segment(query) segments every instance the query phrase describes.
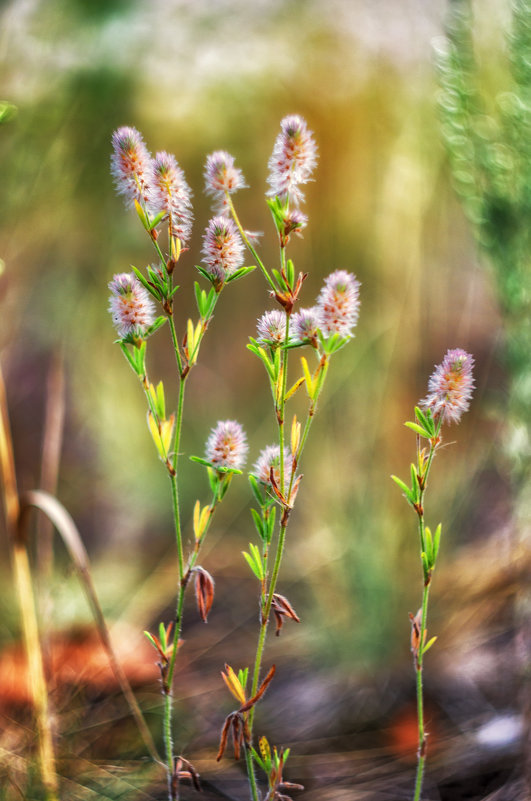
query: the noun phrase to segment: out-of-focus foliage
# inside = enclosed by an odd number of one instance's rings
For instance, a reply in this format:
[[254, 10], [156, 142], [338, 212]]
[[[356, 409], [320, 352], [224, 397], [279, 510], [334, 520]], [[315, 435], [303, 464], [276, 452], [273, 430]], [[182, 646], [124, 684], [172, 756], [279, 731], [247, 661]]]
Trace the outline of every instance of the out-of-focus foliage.
[[513, 0], [511, 26], [507, 37], [510, 72], [502, 77], [504, 89], [493, 96], [482, 90], [479, 64], [475, 49], [473, 8], [469, 0], [459, 0], [450, 4], [447, 40], [438, 51], [437, 60], [442, 88], [440, 103], [443, 136], [449, 155], [454, 183], [476, 234], [480, 247], [487, 255], [493, 268], [505, 324], [504, 355], [511, 373], [511, 389], [506, 409], [508, 420], [514, 427], [507, 449], [517, 476], [525, 482], [528, 476], [531, 453], [529, 430], [531, 394], [531, 230], [529, 223], [531, 212], [531, 3], [527, 0]]

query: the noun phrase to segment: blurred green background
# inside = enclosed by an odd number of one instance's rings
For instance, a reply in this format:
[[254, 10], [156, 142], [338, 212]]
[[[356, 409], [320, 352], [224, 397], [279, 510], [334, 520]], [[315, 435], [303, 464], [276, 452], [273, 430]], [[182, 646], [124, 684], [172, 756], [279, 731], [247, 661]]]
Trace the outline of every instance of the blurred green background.
[[[65, 353], [66, 425], [57, 495], [77, 521], [93, 561], [96, 584], [109, 619], [128, 627], [128, 638], [139, 649], [140, 631], [171, 615], [175, 582], [169, 489], [148, 434], [142, 393], [116, 345], [107, 305], [107, 283], [114, 274], [153, 260], [149, 242], [135, 217], [115, 195], [109, 172], [111, 134], [120, 124], [138, 127], [151, 150], [173, 151], [194, 192], [195, 227], [191, 248], [179, 261], [177, 330], [184, 332], [209, 205], [203, 193], [202, 171], [207, 153], [223, 148], [234, 155], [250, 186], [235, 197], [245, 227], [264, 232], [260, 251], [267, 263], [277, 259], [272, 226], [264, 200], [268, 160], [283, 115], [301, 113], [314, 131], [320, 154], [316, 175], [306, 194], [310, 225], [291, 249], [296, 268], [309, 272], [301, 305], [312, 305], [325, 275], [338, 268], [354, 271], [362, 284], [360, 317], [355, 340], [335, 357], [302, 467], [304, 478], [291, 526], [279, 590], [290, 598], [304, 622], [271, 644], [267, 660], [283, 662], [296, 685], [304, 674], [323, 678], [309, 694], [324, 699], [332, 686], [353, 689], [373, 680], [381, 688], [399, 675], [394, 706], [412, 693], [408, 611], [416, 612], [422, 588], [414, 516], [389, 478], [391, 472], [406, 477], [414, 452], [414, 436], [402, 425], [426, 390], [427, 378], [448, 348], [461, 347], [475, 354], [477, 392], [461, 426], [446, 431], [449, 444], [434, 465], [428, 520], [444, 523], [440, 573], [435, 577], [430, 632], [440, 634], [439, 653], [428, 665], [434, 676], [458, 675], [456, 619], [477, 632], [491, 613], [466, 612], [480, 562], [483, 581], [511, 556], [511, 499], [507, 464], [501, 446], [507, 386], [502, 354], [503, 330], [488, 263], [478, 259], [473, 236], [454, 192], [439, 128], [432, 38], [442, 35], [445, 3], [332, 0], [219, 0], [131, 2], [124, 0], [14, 0], [0, 7], [1, 96], [18, 107], [16, 116], [0, 128], [1, 357], [7, 385], [20, 485], [27, 490], [38, 486], [47, 376], [55, 353]], [[225, 291], [189, 382], [183, 452], [202, 455], [207, 434], [218, 419], [237, 418], [249, 433], [251, 463], [276, 434], [265, 374], [245, 346], [260, 314], [272, 305], [259, 271]], [[209, 719], [214, 729], [222, 722], [225, 698], [218, 671], [226, 660], [236, 667], [249, 663], [254, 650], [257, 606], [254, 583], [240, 553], [253, 536], [247, 482], [235, 482], [216, 519], [202, 563], [216, 576], [218, 593], [208, 628], [195, 627], [191, 598], [188, 610], [191, 675], [207, 675]], [[503, 89], [503, 29], [508, 19], [507, 3], [484, 2], [475, 37], [487, 94]], [[64, 637], [90, 620], [82, 594], [58, 545], [52, 626]], [[19, 626], [3, 542], [0, 641], [7, 647], [17, 641]], [[174, 391], [172, 356], [163, 330], [148, 344], [151, 373]], [[184, 519], [188, 522], [196, 497], [206, 500], [208, 490], [200, 466], [188, 463], [184, 475]], [[278, 724], [278, 736], [302, 737], [311, 714], [320, 721], [335, 714], [318, 702], [301, 706], [298, 723]], [[150, 669], [150, 703], [157, 708], [156, 668]]]

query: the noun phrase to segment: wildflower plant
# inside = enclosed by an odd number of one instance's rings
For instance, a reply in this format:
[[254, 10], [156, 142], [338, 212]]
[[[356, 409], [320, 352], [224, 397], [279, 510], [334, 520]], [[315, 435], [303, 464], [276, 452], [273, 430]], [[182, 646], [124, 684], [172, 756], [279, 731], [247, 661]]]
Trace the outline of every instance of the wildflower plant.
[[[210, 283], [207, 290], [194, 283], [198, 318], [187, 320], [179, 338], [173, 314], [173, 299], [179, 287], [174, 284], [174, 274], [190, 239], [193, 217], [190, 188], [174, 156], [162, 150], [152, 158], [139, 131], [125, 126], [115, 132], [112, 139], [111, 171], [119, 194], [123, 195], [127, 207], [133, 207], [153, 246], [156, 260], [142, 270], [132, 266], [132, 272], [115, 275], [109, 284], [110, 298], [109, 306], [121, 350], [141, 383], [146, 400], [148, 425], [156, 450], [170, 481], [176, 543], [178, 576], [175, 620], [167, 624], [161, 621], [157, 634], [145, 632], [157, 653], [164, 704], [163, 734], [169, 799], [177, 799], [180, 779], [188, 777], [198, 786], [198, 777], [190, 761], [174, 753], [172, 709], [174, 677], [178, 653], [181, 648], [185, 592], [193, 582], [199, 615], [205, 623], [214, 598], [214, 580], [208, 571], [197, 562], [215, 511], [228, 489], [234, 475], [242, 472], [248, 450], [246, 435], [237, 421], [220, 421], [212, 430], [207, 440], [204, 457], [191, 457], [206, 467], [211, 494], [209, 504], [196, 499], [192, 519], [193, 541], [186, 552], [179, 490], [181, 437], [186, 383], [191, 370], [198, 360], [200, 348], [222, 290], [229, 282], [245, 275], [255, 268], [242, 266], [244, 248], [233, 221], [217, 216], [208, 225], [204, 240], [203, 264], [196, 269]], [[170, 413], [168, 409], [164, 382], [151, 383], [146, 363], [148, 339], [164, 325], [169, 331], [176, 362], [178, 390], [175, 409]], [[161, 234], [166, 230], [165, 247]]]
[[474, 358], [462, 349], [454, 349], [447, 352], [441, 364], [436, 367], [428, 382], [428, 394], [415, 409], [415, 420], [404, 424], [416, 434], [416, 463], [411, 464], [411, 484], [409, 485], [396, 476], [392, 477], [417, 515], [423, 582], [422, 605], [415, 615], [410, 614], [411, 626], [411, 647], [416, 677], [418, 736], [417, 769], [413, 801], [420, 801], [427, 753], [427, 734], [424, 718], [423, 691], [423, 678], [424, 656], [436, 641], [435, 636], [427, 640], [427, 624], [429, 592], [439, 550], [442, 528], [440, 522], [433, 532], [425, 521], [425, 498], [429, 476], [435, 454], [442, 446], [442, 426], [460, 422], [462, 414], [468, 410], [474, 386], [472, 371]]
[[[188, 243], [192, 222], [191, 192], [173, 155], [161, 151], [152, 159], [140, 134], [134, 128], [121, 128], [114, 134], [111, 168], [119, 194], [134, 208], [155, 250], [156, 263], [115, 276], [110, 283], [110, 309], [123, 354], [141, 382], [147, 405], [148, 426], [170, 482], [177, 550], [178, 584], [175, 621], [160, 624], [158, 634], [146, 634], [158, 655], [164, 706], [164, 737], [169, 800], [177, 799], [179, 780], [186, 776], [196, 783], [197, 776], [188, 760], [174, 754], [172, 712], [173, 681], [181, 639], [185, 592], [192, 578], [200, 617], [206, 620], [214, 598], [214, 578], [197, 561], [214, 513], [236, 473], [241, 473], [248, 451], [247, 439], [238, 421], [219, 421], [208, 436], [204, 456], [190, 458], [206, 466], [212, 497], [209, 504], [197, 499], [193, 514], [193, 544], [185, 553], [179, 490], [181, 433], [186, 381], [198, 358], [200, 347], [223, 288], [256, 267], [243, 265], [246, 247], [265, 278], [274, 306], [263, 313], [248, 347], [263, 365], [271, 393], [276, 440], [262, 449], [248, 478], [256, 506], [251, 511], [259, 542], [250, 544], [243, 556], [258, 582], [260, 610], [258, 638], [254, 665], [236, 670], [227, 664], [221, 676], [239, 706], [225, 718], [217, 759], [221, 759], [231, 736], [235, 758], [245, 757], [252, 801], [260, 799], [256, 768], [266, 773], [268, 801], [286, 798], [286, 790], [299, 788], [282, 777], [290, 750], [270, 745], [264, 736], [255, 737], [255, 710], [275, 676], [274, 664], [262, 675], [269, 620], [274, 617], [278, 636], [285, 621], [300, 622], [292, 603], [277, 590], [289, 521], [303, 476], [298, 469], [333, 354], [351, 341], [359, 310], [359, 282], [343, 268], [329, 274], [313, 307], [295, 311], [307, 273], [297, 272], [286, 252], [293, 234], [300, 235], [309, 221], [299, 208], [304, 199], [302, 188], [312, 178], [318, 153], [312, 133], [301, 116], [291, 115], [283, 120], [270, 160], [266, 202], [271, 212], [279, 248], [279, 266], [268, 269], [255, 249], [255, 236], [242, 227], [232, 196], [247, 184], [230, 153], [220, 150], [207, 157], [204, 173], [206, 193], [213, 198], [213, 215], [203, 235], [202, 262], [196, 268], [209, 285], [208, 291], [195, 284], [198, 319], [189, 318], [179, 339], [173, 315], [174, 277], [182, 254]], [[165, 325], [169, 330], [177, 365], [178, 389], [175, 411], [168, 413], [163, 381], [155, 385], [148, 376], [146, 358], [148, 339]], [[306, 420], [288, 419], [287, 403], [303, 387], [307, 397]], [[289, 360], [295, 349], [306, 347], [311, 352], [299, 360], [295, 380], [289, 378]], [[166, 230], [166, 249], [161, 244], [161, 233]]]
[[[205, 172], [206, 190], [233, 220], [242, 239], [262, 272], [276, 307], [265, 312], [258, 320], [256, 337], [250, 337], [249, 350], [262, 362], [271, 393], [276, 440], [262, 449], [249, 476], [255, 506], [251, 511], [258, 538], [243, 555], [258, 583], [259, 605], [259, 628], [254, 665], [236, 670], [227, 665], [223, 676], [225, 683], [241, 706], [227, 716], [222, 731], [218, 760], [222, 758], [231, 732], [235, 758], [244, 752], [252, 801], [260, 799], [256, 768], [263, 772], [267, 781], [267, 801], [287, 798], [287, 790], [301, 788], [284, 780], [283, 772], [290, 749], [271, 747], [263, 735], [255, 737], [255, 709], [273, 678], [275, 667], [271, 666], [264, 678], [262, 668], [270, 618], [275, 617], [277, 636], [286, 620], [299, 622], [299, 617], [289, 600], [277, 591], [288, 526], [302, 478], [298, 470], [323, 387], [332, 355], [352, 339], [359, 312], [359, 283], [353, 274], [338, 269], [327, 278], [314, 306], [295, 311], [307, 273], [297, 271], [287, 252], [292, 235], [300, 235], [309, 221], [299, 208], [304, 199], [302, 187], [312, 179], [317, 160], [317, 147], [304, 119], [298, 115], [291, 115], [282, 120], [269, 163], [266, 198], [276, 231], [279, 259], [277, 267], [268, 268], [258, 254], [252, 237], [240, 221], [233, 198], [235, 184], [244, 184], [231, 156], [218, 152], [208, 157]], [[307, 399], [306, 419], [301, 423], [295, 415], [288, 417], [287, 404], [300, 388], [305, 388]], [[300, 357], [295, 379], [289, 379], [289, 362], [294, 350], [303, 347], [310, 348], [312, 365], [305, 356]]]

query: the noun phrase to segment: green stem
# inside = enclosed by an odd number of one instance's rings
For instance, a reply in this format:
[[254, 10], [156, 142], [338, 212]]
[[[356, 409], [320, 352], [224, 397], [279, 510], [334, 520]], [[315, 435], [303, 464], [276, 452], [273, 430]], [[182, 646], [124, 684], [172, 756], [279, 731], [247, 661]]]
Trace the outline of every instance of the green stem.
[[424, 723], [423, 680], [423, 649], [427, 620], [429, 591], [430, 583], [425, 583], [423, 592], [422, 611], [420, 634], [419, 650], [416, 660], [416, 678], [417, 700], [418, 736], [418, 749], [417, 766], [415, 786], [414, 801], [420, 801], [426, 758], [426, 750], [427, 744]]
[[[415, 655], [418, 735], [418, 747], [416, 775], [414, 797], [414, 801], [420, 801], [427, 754], [427, 742], [424, 721], [423, 676], [424, 647], [426, 636], [429, 593], [431, 581], [431, 567], [427, 574], [423, 563], [423, 575], [424, 579], [422, 603], [421, 621], [419, 633], [418, 651]], [[426, 553], [424, 502], [428, 479], [435, 453], [439, 444], [439, 438], [442, 425], [442, 416], [438, 422], [434, 436], [430, 442], [430, 450], [422, 481], [422, 487], [419, 494], [419, 502], [417, 511], [418, 517], [418, 525], [421, 553]], [[417, 472], [421, 474], [420, 463], [420, 444], [417, 448]]]
[[225, 196], [233, 218], [235, 223], [246, 246], [253, 256], [263, 273], [272, 290], [276, 293], [277, 289], [272, 279], [254, 247], [250, 241], [245, 231], [242, 226], [229, 193], [226, 191]]

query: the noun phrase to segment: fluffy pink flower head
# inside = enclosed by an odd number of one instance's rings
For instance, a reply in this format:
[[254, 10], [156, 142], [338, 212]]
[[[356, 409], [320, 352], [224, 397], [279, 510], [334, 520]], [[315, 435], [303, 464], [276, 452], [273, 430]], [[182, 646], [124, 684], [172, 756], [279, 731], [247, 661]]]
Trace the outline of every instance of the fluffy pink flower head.
[[170, 222], [171, 235], [179, 238], [182, 246], [186, 246], [190, 238], [193, 219], [191, 201], [191, 191], [185, 179], [184, 174], [173, 155], [163, 151], [157, 153], [152, 163], [152, 191], [149, 204], [150, 211], [155, 216], [161, 212], [165, 212]]
[[320, 326], [320, 313], [318, 308], [312, 307], [313, 308], [301, 309], [292, 316], [291, 323], [294, 339], [300, 342], [307, 340], [315, 340]]
[[258, 341], [264, 344], [270, 344], [274, 346], [280, 345], [284, 342], [286, 333], [286, 315], [280, 310], [271, 310], [263, 314], [258, 320], [257, 327]]
[[343, 337], [350, 337], [357, 322], [359, 311], [359, 283], [354, 275], [344, 270], [337, 270], [327, 277], [317, 300], [317, 307], [320, 318], [320, 328], [325, 337], [336, 333]]
[[134, 274], [121, 273], [115, 275], [108, 285], [111, 292], [109, 308], [115, 327], [120, 338], [124, 338], [130, 335], [142, 337], [154, 320], [154, 307], [148, 292], [138, 280]]
[[217, 287], [221, 287], [224, 281], [243, 264], [244, 256], [244, 246], [239, 233], [233, 221], [223, 216], [216, 216], [210, 220], [204, 235], [202, 253], [206, 271], [211, 275]]
[[299, 186], [309, 181], [317, 161], [317, 148], [304, 119], [298, 115], [291, 115], [284, 118], [281, 122], [281, 131], [276, 140], [271, 158], [268, 165], [270, 171], [268, 182], [271, 187], [267, 194], [273, 197], [277, 196], [283, 201], [293, 201], [296, 205], [305, 198]]
[[121, 127], [115, 131], [112, 137], [113, 152], [111, 156], [111, 171], [118, 194], [124, 195], [126, 206], [132, 206], [135, 200], [142, 202], [148, 202], [151, 194], [152, 168], [151, 157], [140, 133], [133, 127]]
[[216, 467], [239, 469], [244, 465], [248, 449], [246, 436], [241, 425], [237, 421], [228, 420], [218, 422], [215, 428], [213, 428], [208, 438], [206, 445], [206, 458], [210, 463]]
[[[271, 484], [271, 470], [273, 470], [273, 476], [276, 484], [280, 487], [280, 449], [279, 445], [271, 445], [265, 447], [261, 452], [258, 459], [255, 464], [252, 471], [258, 480], [265, 484]], [[284, 471], [285, 477], [290, 479], [293, 462], [291, 454], [289, 450], [285, 447], [284, 454]]]
[[458, 423], [463, 413], [468, 410], [474, 386], [472, 371], [474, 361], [473, 357], [462, 349], [448, 350], [441, 364], [436, 366], [428, 382], [428, 396], [419, 403], [423, 408], [430, 409], [434, 418], [442, 416], [442, 423]]
[[225, 193], [227, 192], [231, 194], [242, 188], [246, 187], [245, 181], [242, 171], [234, 166], [234, 157], [225, 151], [216, 151], [207, 157], [204, 173], [205, 185], [206, 193], [214, 197], [216, 201], [216, 206], [221, 210], [225, 210], [226, 202]]

